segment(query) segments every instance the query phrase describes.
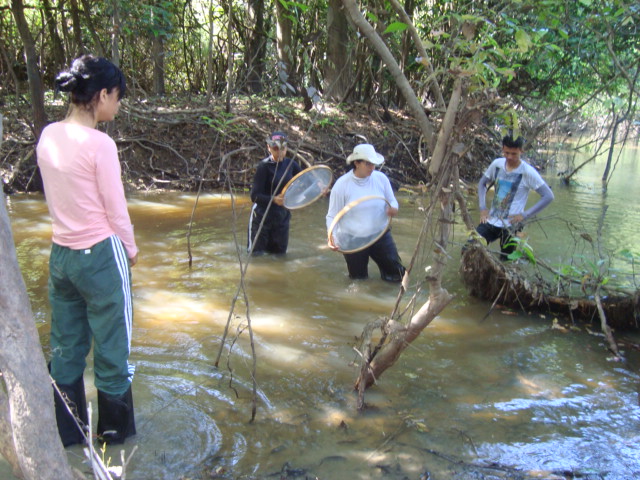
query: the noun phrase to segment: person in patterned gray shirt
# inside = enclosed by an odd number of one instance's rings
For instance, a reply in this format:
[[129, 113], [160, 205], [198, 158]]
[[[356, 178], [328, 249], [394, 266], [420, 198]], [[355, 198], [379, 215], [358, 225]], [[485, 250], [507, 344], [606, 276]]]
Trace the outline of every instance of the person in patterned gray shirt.
[[[480, 213], [480, 223], [475, 230], [489, 243], [499, 239], [501, 250], [501, 259], [505, 260], [515, 249], [515, 245], [511, 241], [512, 235], [522, 229], [522, 222], [536, 215], [551, 203], [554, 199], [554, 195], [550, 188], [535, 169], [521, 158], [523, 152], [524, 138], [518, 137], [514, 140], [511, 134], [503, 138], [502, 157], [495, 159], [486, 170], [478, 184], [478, 197]], [[530, 209], [525, 209], [529, 193], [532, 189], [540, 195], [540, 199]], [[486, 191], [495, 184], [495, 194], [489, 209], [486, 204]]]

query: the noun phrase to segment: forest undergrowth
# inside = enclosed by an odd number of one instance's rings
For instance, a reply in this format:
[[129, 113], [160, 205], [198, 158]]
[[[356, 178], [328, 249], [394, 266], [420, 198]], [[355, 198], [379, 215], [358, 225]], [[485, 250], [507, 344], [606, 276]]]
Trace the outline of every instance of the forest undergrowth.
[[[419, 130], [411, 117], [405, 112], [383, 108], [375, 104], [319, 104], [306, 111], [300, 99], [288, 98], [260, 99], [253, 97], [235, 98], [227, 114], [225, 102], [205, 103], [201, 98], [161, 99], [141, 101], [125, 98], [118, 116], [112, 125], [99, 125], [100, 129], [108, 131], [118, 144], [124, 180], [129, 190], [221, 191], [229, 188], [246, 189], [250, 186], [255, 165], [267, 156], [266, 139], [270, 132], [281, 130], [289, 134], [289, 154], [304, 165], [325, 164], [332, 168], [336, 177], [346, 170], [346, 158], [357, 143], [372, 143], [386, 159], [383, 169], [396, 188], [429, 182], [424, 162], [428, 155]], [[29, 119], [30, 107], [23, 103], [19, 109], [4, 110], [4, 140], [0, 153], [0, 172], [6, 194], [39, 190], [34, 151], [35, 141]], [[478, 125], [469, 139], [473, 144], [461, 167], [461, 178], [469, 182], [476, 182], [483, 170], [499, 152], [499, 139], [488, 125]], [[66, 107], [62, 99], [47, 104], [48, 121], [56, 121], [65, 117]]]

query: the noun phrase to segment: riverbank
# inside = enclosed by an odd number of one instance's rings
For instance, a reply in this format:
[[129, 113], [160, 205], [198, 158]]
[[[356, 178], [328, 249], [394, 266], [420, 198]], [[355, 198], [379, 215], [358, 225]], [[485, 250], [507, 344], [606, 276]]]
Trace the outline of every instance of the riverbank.
[[[372, 105], [338, 105], [326, 103], [307, 111], [298, 99], [288, 98], [259, 99], [246, 97], [234, 98], [229, 114], [221, 100], [208, 105], [198, 98], [173, 100], [137, 101], [125, 99], [113, 125], [100, 125], [102, 129], [108, 130], [118, 144], [124, 180], [130, 190], [218, 191], [233, 188], [245, 189], [250, 185], [255, 164], [267, 155], [265, 140], [271, 131], [284, 130], [290, 135], [289, 153], [303, 164], [326, 164], [338, 174], [344, 170], [346, 157], [358, 143], [373, 143], [386, 159], [384, 170], [397, 188], [429, 181], [423, 162], [428, 156], [415, 122], [406, 112], [382, 108]], [[28, 124], [30, 109], [25, 106], [16, 111], [6, 112], [4, 120], [4, 141], [0, 150], [0, 172], [6, 193], [39, 190], [35, 163], [33, 131]], [[479, 128], [472, 136], [469, 160], [461, 163], [461, 177], [475, 183], [487, 161], [498, 153], [499, 138], [493, 138], [486, 128]], [[47, 106], [47, 116], [52, 121], [64, 118], [66, 105], [60, 100]]]

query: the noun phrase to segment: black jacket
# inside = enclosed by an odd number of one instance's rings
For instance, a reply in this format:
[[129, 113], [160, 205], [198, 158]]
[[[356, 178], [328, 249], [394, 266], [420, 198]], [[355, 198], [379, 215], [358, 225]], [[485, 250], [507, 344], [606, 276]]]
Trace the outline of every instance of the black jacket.
[[[298, 163], [289, 158], [286, 158], [280, 162], [275, 162], [270, 156], [261, 161], [258, 165], [251, 190], [250, 195], [251, 200], [264, 210], [273, 196], [280, 194], [289, 181], [302, 170]], [[285, 208], [272, 204], [271, 208], [280, 209]]]

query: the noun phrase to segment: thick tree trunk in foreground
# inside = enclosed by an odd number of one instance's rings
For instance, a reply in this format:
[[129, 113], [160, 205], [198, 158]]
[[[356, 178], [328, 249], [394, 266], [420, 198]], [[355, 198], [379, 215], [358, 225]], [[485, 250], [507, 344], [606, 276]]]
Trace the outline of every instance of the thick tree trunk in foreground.
[[9, 220], [5, 205], [4, 194], [0, 188], [0, 286], [0, 368], [2, 383], [0, 387], [0, 449], [19, 476], [31, 480], [57, 480], [78, 478], [69, 465], [58, 434], [54, 412], [53, 390], [32, 313], [26, 289], [18, 264]]
[[5, 458], [12, 468], [14, 476], [19, 477], [21, 476], [19, 463], [16, 451], [13, 444], [13, 440], [8, 398], [3, 386], [0, 384], [0, 454]]

